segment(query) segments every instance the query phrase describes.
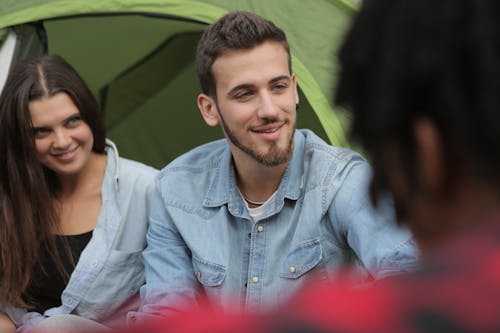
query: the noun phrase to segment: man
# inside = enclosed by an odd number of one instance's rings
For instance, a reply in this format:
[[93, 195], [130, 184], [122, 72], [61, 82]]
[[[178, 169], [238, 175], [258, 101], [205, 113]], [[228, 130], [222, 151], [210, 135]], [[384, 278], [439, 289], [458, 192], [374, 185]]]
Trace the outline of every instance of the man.
[[369, 166], [361, 156], [349, 150], [329, 146], [310, 131], [295, 131], [296, 105], [299, 101], [295, 75], [291, 72], [290, 53], [284, 32], [269, 21], [250, 13], [232, 12], [208, 27], [198, 44], [197, 53], [198, 74], [203, 92], [196, 101], [203, 117], [208, 126], [221, 126], [226, 139], [203, 145], [178, 158], [163, 170], [157, 181], [158, 194], [153, 198], [147, 249], [144, 253], [147, 283], [142, 290], [141, 313], [131, 313], [129, 318], [132, 322], [155, 315], [167, 315], [183, 309], [192, 309], [201, 298], [206, 298], [211, 306], [228, 310], [258, 312], [272, 308], [285, 300], [303, 284], [314, 279], [327, 283], [335, 279], [340, 266], [350, 263], [358, 263], [361, 271], [375, 279], [414, 268], [416, 261], [416, 251], [409, 233], [395, 226], [391, 205], [386, 203], [377, 212], [371, 207], [366, 191], [370, 176]]
[[[374, 162], [374, 191], [385, 188], [392, 189], [401, 219], [412, 229], [423, 250], [423, 263], [418, 272], [380, 282], [374, 289], [347, 291], [339, 287], [327, 289], [321, 288], [306, 290], [277, 315], [267, 319], [266, 328], [254, 326], [250, 331], [289, 332], [461, 332], [500, 332], [500, 24], [500, 3], [496, 0], [365, 0], [340, 51], [340, 79], [335, 101], [351, 110], [353, 115], [352, 133], [362, 144]], [[229, 325], [221, 319], [218, 326]]]

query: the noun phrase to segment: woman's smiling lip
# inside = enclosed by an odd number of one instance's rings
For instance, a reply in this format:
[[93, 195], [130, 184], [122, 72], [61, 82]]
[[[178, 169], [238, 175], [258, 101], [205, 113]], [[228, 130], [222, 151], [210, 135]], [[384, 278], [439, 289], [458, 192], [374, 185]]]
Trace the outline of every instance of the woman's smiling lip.
[[76, 155], [76, 154], [78, 147], [76, 147], [72, 149], [61, 153], [52, 154], [52, 156], [59, 160], [63, 162], [68, 162], [72, 160]]

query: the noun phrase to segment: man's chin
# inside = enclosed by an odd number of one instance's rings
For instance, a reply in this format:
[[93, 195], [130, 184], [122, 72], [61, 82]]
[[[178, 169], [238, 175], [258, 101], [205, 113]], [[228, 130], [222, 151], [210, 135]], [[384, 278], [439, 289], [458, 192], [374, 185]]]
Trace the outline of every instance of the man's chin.
[[282, 165], [289, 162], [289, 161], [291, 157], [291, 150], [287, 150], [289, 151], [283, 151], [279, 152], [273, 151], [268, 153], [264, 155], [253, 155], [254, 159], [261, 164], [268, 167], [274, 167]]

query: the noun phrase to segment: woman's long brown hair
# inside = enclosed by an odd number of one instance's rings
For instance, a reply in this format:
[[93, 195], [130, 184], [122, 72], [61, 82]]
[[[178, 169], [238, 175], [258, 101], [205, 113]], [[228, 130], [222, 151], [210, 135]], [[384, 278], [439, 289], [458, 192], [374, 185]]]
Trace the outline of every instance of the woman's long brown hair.
[[27, 59], [16, 66], [9, 75], [0, 98], [0, 301], [21, 307], [28, 307], [22, 296], [31, 280], [34, 267], [38, 264], [40, 249], [44, 247], [55, 262], [58, 271], [66, 280], [68, 276], [65, 271], [55, 245], [55, 232], [58, 228], [59, 221], [54, 203], [59, 187], [57, 174], [46, 168], [37, 160], [29, 108], [29, 102], [45, 97], [50, 97], [61, 92], [68, 94], [78, 108], [83, 119], [91, 128], [94, 138], [93, 152], [104, 153], [105, 145], [105, 131], [102, 125], [99, 106], [95, 98], [83, 80], [69, 64], [58, 56], [47, 55], [40, 57]]

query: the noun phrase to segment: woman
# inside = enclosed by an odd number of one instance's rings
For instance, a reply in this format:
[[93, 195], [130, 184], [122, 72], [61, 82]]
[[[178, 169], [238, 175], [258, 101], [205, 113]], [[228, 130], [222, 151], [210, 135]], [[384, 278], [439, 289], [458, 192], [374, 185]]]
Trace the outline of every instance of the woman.
[[145, 246], [145, 235], [147, 227], [147, 192], [151, 190], [156, 170], [140, 163], [120, 158], [113, 143], [106, 139], [98, 104], [90, 90], [74, 69], [60, 57], [48, 55], [27, 60], [18, 65], [9, 76], [0, 100], [0, 325], [8, 326], [7, 316], [20, 333], [35, 327], [46, 327], [47, 323], [69, 325], [98, 322], [108, 327], [124, 324], [127, 312], [138, 307], [138, 289], [145, 282], [141, 252]]

